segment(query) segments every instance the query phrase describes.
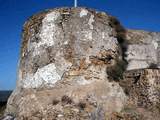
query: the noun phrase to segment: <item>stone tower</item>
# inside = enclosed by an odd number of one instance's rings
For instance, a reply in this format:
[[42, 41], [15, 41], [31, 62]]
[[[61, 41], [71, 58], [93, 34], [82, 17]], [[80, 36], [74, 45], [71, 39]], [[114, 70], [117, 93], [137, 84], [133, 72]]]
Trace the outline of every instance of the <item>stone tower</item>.
[[[24, 24], [20, 60], [19, 65], [17, 86], [10, 98], [8, 102], [6, 113], [9, 113], [13, 115], [19, 120], [27, 119], [36, 120], [50, 120], [54, 119], [59, 120], [90, 120], [97, 120], [114, 119], [115, 113], [119, 113], [124, 110], [125, 106], [128, 105], [129, 95], [128, 97], [125, 91], [125, 86], [119, 84], [120, 79], [122, 79], [123, 72], [127, 69], [127, 62], [130, 58], [131, 52], [138, 54], [134, 45], [137, 41], [132, 41], [135, 31], [125, 30], [115, 18], [103, 12], [99, 12], [85, 8], [60, 8], [58, 9], [53, 9], [42, 12], [33, 16]], [[140, 68], [135, 66], [134, 59], [131, 64], [129, 61], [129, 69]], [[158, 64], [155, 53], [149, 64], [155, 60]], [[155, 48], [151, 46], [148, 51], [151, 51]], [[128, 43], [131, 43], [128, 50], [127, 48]], [[125, 54], [128, 54], [127, 59], [126, 58]], [[148, 66], [142, 66], [145, 68]], [[136, 103], [132, 104], [136, 106]], [[151, 42], [153, 41], [147, 40]]]

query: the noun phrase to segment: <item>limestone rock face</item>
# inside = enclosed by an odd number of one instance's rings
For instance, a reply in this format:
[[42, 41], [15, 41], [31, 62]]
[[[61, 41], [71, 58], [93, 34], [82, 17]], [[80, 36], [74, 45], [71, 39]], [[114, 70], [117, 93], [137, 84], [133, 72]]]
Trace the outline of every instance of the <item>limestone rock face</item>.
[[47, 11], [36, 15], [30, 18], [24, 25], [23, 38], [21, 52], [21, 57], [19, 66], [18, 81], [16, 89], [10, 98], [8, 103], [7, 112], [14, 113], [17, 117], [17, 119], [38, 119], [43, 118], [47, 120], [54, 119], [81, 119], [79, 118], [88, 119], [93, 118], [102, 119], [113, 112], [120, 112], [126, 102], [127, 98], [123, 90], [117, 82], [109, 82], [106, 70], [117, 64], [117, 60], [122, 60], [121, 48], [116, 37], [115, 29], [111, 26], [110, 16], [104, 13], [95, 12], [95, 11], [83, 8], [63, 8], [61, 9], [56, 9]]
[[[60, 8], [58, 9], [53, 9], [42, 12], [31, 17], [24, 25], [20, 59], [19, 65], [17, 86], [8, 101], [6, 112], [6, 115], [8, 113], [18, 120], [71, 120], [115, 120], [119, 119], [124, 120], [144, 120], [157, 119], [160, 110], [159, 107], [160, 94], [159, 87], [159, 71], [158, 67], [160, 66], [159, 48], [160, 34], [133, 30], [126, 30], [120, 25], [119, 21], [115, 18], [105, 13], [83, 8]], [[156, 69], [144, 69], [146, 68], [158, 68]], [[132, 70], [135, 69], [141, 69], [144, 68], [143, 70]]]
[[148, 68], [160, 68], [160, 33], [153, 32], [149, 32], [137, 30], [127, 30], [126, 35], [126, 39], [128, 42], [128, 46], [126, 54], [127, 54], [128, 67], [126, 68], [129, 70], [137, 69]]

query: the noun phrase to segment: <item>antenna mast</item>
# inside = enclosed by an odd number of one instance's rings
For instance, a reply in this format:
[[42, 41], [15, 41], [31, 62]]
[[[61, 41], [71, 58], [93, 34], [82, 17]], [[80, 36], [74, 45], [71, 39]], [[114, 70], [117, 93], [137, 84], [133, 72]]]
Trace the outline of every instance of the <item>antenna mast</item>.
[[74, 7], [77, 7], [77, 0], [74, 0]]

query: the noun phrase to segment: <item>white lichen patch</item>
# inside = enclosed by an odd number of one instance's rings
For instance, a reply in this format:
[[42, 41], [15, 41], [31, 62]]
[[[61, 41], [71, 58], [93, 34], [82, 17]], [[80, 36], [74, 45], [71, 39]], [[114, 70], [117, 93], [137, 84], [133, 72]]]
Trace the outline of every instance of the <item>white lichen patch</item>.
[[57, 81], [61, 79], [61, 76], [57, 73], [56, 68], [54, 63], [52, 63], [50, 64], [38, 69], [36, 73], [34, 75], [28, 74], [26, 78], [24, 79], [23, 83], [23, 87], [26, 88], [38, 88], [46, 86], [52, 87]]
[[105, 37], [105, 32], [102, 32], [102, 39], [106, 38]]
[[45, 45], [49, 47], [49, 46], [53, 46], [55, 43], [56, 36], [59, 36], [60, 34], [58, 26], [54, 23], [56, 23], [56, 21], [60, 15], [60, 13], [56, 11], [52, 12], [46, 15], [42, 22], [42, 27], [39, 35], [40, 39], [41, 40], [37, 43], [31, 43], [33, 44], [29, 46], [32, 46], [34, 49], [34, 53], [32, 54], [36, 55], [39, 54], [38, 50], [39, 52], [38, 48], [40, 48], [40, 47]]
[[92, 31], [86, 31], [85, 34], [85, 38], [88, 40], [92, 40], [93, 38], [93, 36]]
[[159, 48], [158, 47], [158, 43], [156, 41], [152, 41], [152, 43], [155, 49]]
[[68, 41], [66, 41], [65, 40], [64, 45], [67, 45], [68, 43]]
[[[89, 41], [87, 40], [92, 41], [93, 39], [93, 32], [90, 30], [84, 30], [86, 31], [81, 31], [81, 36], [83, 41]], [[77, 34], [79, 34], [78, 32]]]
[[94, 15], [91, 15], [88, 23], [90, 27], [90, 29], [93, 29]]
[[88, 34], [88, 39], [91, 40], [93, 39], [93, 34], [91, 30]]
[[87, 16], [88, 12], [87, 10], [83, 9], [82, 11], [81, 9], [80, 16], [80, 17]]
[[42, 41], [38, 43], [37, 46], [40, 46], [45, 44], [45, 45], [49, 46], [53, 46], [54, 44], [54, 35], [57, 29], [56, 28], [55, 22], [60, 15], [60, 13], [58, 12], [52, 12], [48, 14], [47, 14], [45, 18], [43, 19], [42, 23], [42, 27], [40, 35], [41, 40]]

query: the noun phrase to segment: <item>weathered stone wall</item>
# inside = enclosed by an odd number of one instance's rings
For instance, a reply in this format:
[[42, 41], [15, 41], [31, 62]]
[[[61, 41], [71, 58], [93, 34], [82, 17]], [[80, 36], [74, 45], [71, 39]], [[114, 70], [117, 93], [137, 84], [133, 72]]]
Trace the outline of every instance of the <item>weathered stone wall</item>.
[[149, 68], [159, 68], [160, 66], [159, 61], [160, 63], [160, 53], [159, 55], [160, 47], [160, 33], [153, 32], [149, 32], [134, 30], [128, 30], [126, 33], [126, 39], [128, 42], [128, 48], [127, 53], [126, 51], [127, 56], [126, 58], [128, 62], [128, 66], [127, 69], [130, 70], [136, 69]]
[[[109, 82], [106, 70], [116, 65], [118, 60], [122, 60], [122, 52], [116, 36], [116, 31], [110, 24], [110, 16], [106, 14], [83, 8], [61, 8], [59, 9], [50, 10], [36, 15], [32, 17], [25, 23], [24, 28], [19, 69], [18, 84], [17, 88], [12, 95], [9, 100], [7, 108], [7, 111], [13, 113], [17, 116], [17, 119], [32, 119], [36, 118], [38, 119], [43, 118], [47, 120], [51, 118], [60, 119], [76, 119], [75, 115], [79, 115], [78, 119], [82, 118], [87, 119], [95, 117], [98, 119], [104, 119], [105, 115], [109, 115], [113, 112], [120, 112], [127, 99], [127, 97], [117, 82]], [[70, 112], [66, 114], [66, 108]], [[70, 105], [70, 109], [66, 107]]]
[[[135, 118], [138, 117], [138, 120], [145, 120], [145, 119], [149, 120], [151, 119], [158, 120], [160, 116], [159, 112], [160, 112], [160, 71], [159, 69], [141, 69], [137, 70], [133, 70], [127, 71], [124, 73], [124, 78], [120, 83], [129, 99], [128, 98], [128, 102], [124, 108], [121, 115], [125, 117], [129, 116], [132, 117], [134, 116]], [[135, 111], [135, 115], [131, 114]]]
[[[7, 106], [6, 113], [10, 113], [12, 115], [18, 120], [24, 120], [28, 119], [35, 120], [49, 120], [53, 119], [60, 120], [75, 120], [79, 119], [86, 120], [109, 120], [126, 119], [147, 120], [153, 119], [158, 120], [156, 115], [159, 114], [158, 109], [160, 96], [159, 85], [159, 69], [154, 69], [134, 70], [132, 69], [153, 68], [157, 68], [159, 65], [159, 48], [160, 34], [148, 32], [131, 30], [127, 30], [121, 25], [117, 19], [105, 13], [83, 8], [61, 8], [57, 9], [53, 9], [42, 12], [31, 17], [24, 25], [22, 42], [17, 86], [10, 98]], [[127, 69], [132, 71], [124, 72]]]
[[149, 109], [157, 107], [157, 109], [159, 109], [160, 101], [160, 70], [158, 69], [144, 69], [139, 70], [134, 70], [128, 71], [124, 73], [124, 80], [121, 81], [121, 85], [125, 88], [126, 93], [129, 94], [130, 98], [130, 99], [133, 103], [133, 100], [135, 104], [140, 107], [145, 107]]
[[[23, 88], [37, 88], [45, 86], [52, 87], [57, 81], [61, 79], [65, 72], [70, 70], [72, 67], [79, 66], [81, 62], [86, 62], [86, 64], [90, 64], [92, 62], [100, 62], [95, 64], [104, 64], [108, 62], [115, 62], [111, 59], [118, 57], [119, 52], [117, 39], [113, 36], [113, 29], [109, 25], [109, 16], [96, 13], [93, 11], [89, 11], [85, 9], [58, 9], [53, 11], [48, 11], [48, 13], [44, 15], [45, 14], [40, 14], [35, 16], [25, 23], [24, 28], [23, 41], [21, 57], [19, 72], [19, 85]], [[109, 60], [111, 61], [107, 61], [107, 57]]]

